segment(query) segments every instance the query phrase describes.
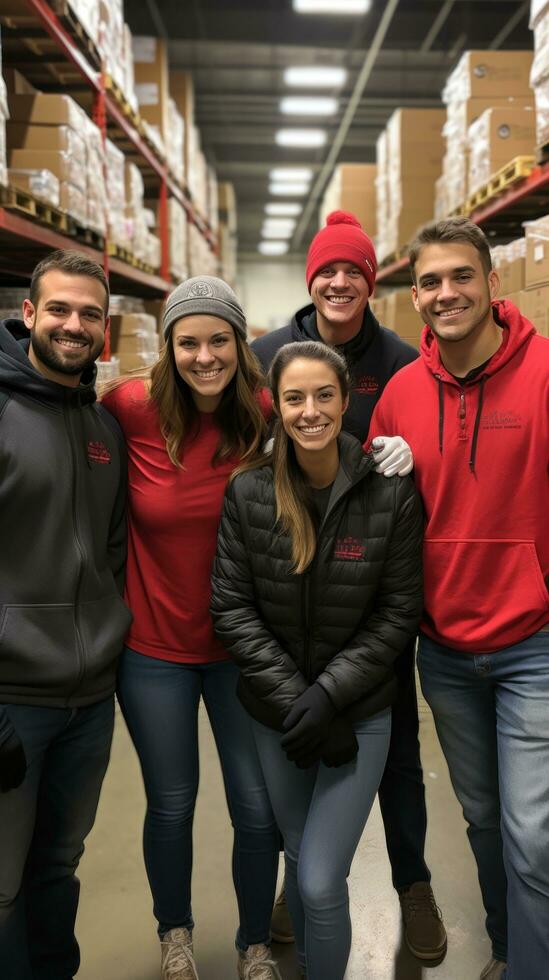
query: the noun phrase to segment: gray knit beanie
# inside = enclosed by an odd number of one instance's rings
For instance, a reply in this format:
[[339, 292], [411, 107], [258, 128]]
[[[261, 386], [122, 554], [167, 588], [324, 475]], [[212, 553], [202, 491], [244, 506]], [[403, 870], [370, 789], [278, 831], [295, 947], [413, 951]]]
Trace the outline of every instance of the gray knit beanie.
[[163, 321], [164, 338], [168, 339], [175, 322], [184, 317], [199, 314], [204, 314], [220, 318], [231, 324], [242, 339], [246, 341], [246, 322], [244, 313], [235, 294], [228, 284], [219, 278], [204, 275], [190, 278], [176, 287], [167, 299]]

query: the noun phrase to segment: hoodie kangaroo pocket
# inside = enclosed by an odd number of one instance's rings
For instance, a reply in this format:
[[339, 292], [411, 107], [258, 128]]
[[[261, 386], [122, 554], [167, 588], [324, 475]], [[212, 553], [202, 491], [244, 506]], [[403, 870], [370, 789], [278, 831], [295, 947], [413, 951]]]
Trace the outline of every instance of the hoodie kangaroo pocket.
[[534, 542], [525, 540], [469, 540], [425, 539], [424, 545], [425, 620], [445, 644], [461, 649], [476, 648], [487, 651], [515, 643], [540, 629], [549, 609], [549, 594], [544, 581]]
[[63, 685], [73, 683], [78, 676], [79, 666], [73, 604], [37, 604], [33, 605], [13, 604], [4, 606], [0, 622], [0, 685], [30, 686], [34, 689], [43, 688], [46, 693]]

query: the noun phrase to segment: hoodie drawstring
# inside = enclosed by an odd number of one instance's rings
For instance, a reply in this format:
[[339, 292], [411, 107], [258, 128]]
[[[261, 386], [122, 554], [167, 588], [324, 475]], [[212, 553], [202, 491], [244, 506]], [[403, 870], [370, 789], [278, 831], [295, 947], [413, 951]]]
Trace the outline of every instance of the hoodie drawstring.
[[438, 380], [439, 410], [439, 421], [438, 425], [439, 443], [439, 452], [442, 456], [443, 450], [443, 442], [444, 420], [444, 386], [440, 376], [437, 376]]
[[486, 378], [484, 375], [480, 380], [478, 403], [474, 426], [469, 463], [470, 472], [475, 473], [475, 468], [476, 454], [478, 439], [478, 435], [481, 417], [483, 401], [484, 387]]

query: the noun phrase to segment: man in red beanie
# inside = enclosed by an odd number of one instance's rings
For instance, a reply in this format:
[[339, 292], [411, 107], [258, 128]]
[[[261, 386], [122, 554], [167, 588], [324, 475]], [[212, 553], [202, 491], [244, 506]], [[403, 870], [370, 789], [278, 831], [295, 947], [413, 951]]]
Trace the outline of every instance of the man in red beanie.
[[[374, 290], [377, 265], [374, 245], [354, 215], [338, 210], [328, 215], [326, 224], [312, 240], [307, 256], [306, 281], [313, 302], [297, 312], [289, 324], [254, 341], [251, 346], [266, 372], [276, 352], [285, 344], [296, 341], [315, 340], [335, 348], [345, 358], [352, 380], [349, 405], [344, 417], [343, 427], [364, 443], [367, 436], [373, 411], [387, 383], [399, 369], [418, 358], [417, 351], [378, 323], [367, 303]], [[425, 793], [419, 751], [419, 727], [414, 668], [415, 651], [412, 645], [397, 661], [395, 666], [399, 687], [397, 700], [392, 709], [392, 734], [388, 759], [379, 794], [393, 883], [399, 895], [404, 919], [406, 942], [411, 951], [423, 961], [442, 958], [446, 949], [446, 933], [430, 887], [430, 873], [424, 859], [426, 828]], [[412, 464], [409, 446], [398, 436], [384, 436], [374, 442], [382, 447], [376, 455], [377, 469], [389, 476], [410, 473]], [[284, 904], [279, 899], [273, 912], [272, 938], [291, 942], [292, 935]]]

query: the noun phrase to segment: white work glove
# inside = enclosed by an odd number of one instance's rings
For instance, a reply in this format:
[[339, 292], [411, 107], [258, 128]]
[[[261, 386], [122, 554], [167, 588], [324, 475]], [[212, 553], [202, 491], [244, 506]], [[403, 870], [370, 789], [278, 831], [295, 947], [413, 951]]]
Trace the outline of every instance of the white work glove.
[[372, 450], [374, 457], [376, 472], [388, 477], [398, 475], [402, 477], [409, 474], [413, 469], [414, 461], [411, 449], [404, 439], [399, 436], [378, 436], [372, 442]]

